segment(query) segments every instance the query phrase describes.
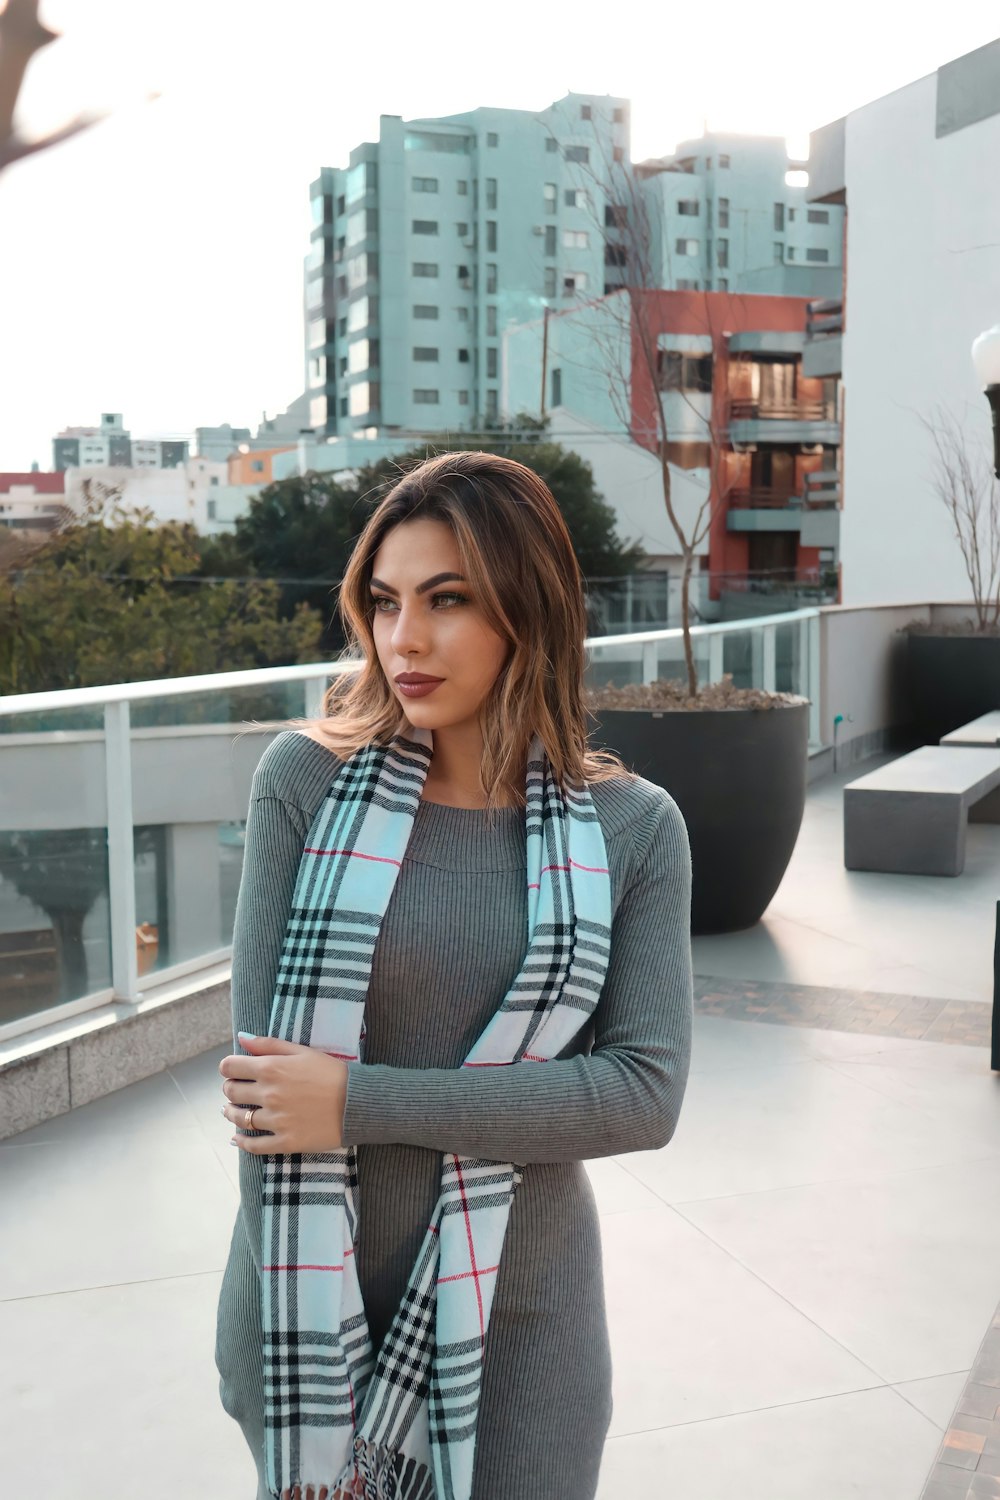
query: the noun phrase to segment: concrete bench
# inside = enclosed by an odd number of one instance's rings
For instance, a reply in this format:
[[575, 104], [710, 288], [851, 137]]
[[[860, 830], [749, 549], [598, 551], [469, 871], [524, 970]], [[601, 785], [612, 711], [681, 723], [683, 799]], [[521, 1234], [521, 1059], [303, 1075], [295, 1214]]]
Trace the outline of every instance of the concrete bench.
[[954, 876], [961, 873], [965, 862], [966, 829], [968, 820], [1000, 823], [1000, 749], [940, 745], [920, 748], [844, 786], [844, 829], [845, 867], [855, 870]]
[[940, 744], [944, 746], [991, 746], [1000, 744], [1000, 710], [994, 710], [986, 713], [972, 721], [955, 729], [941, 738]]

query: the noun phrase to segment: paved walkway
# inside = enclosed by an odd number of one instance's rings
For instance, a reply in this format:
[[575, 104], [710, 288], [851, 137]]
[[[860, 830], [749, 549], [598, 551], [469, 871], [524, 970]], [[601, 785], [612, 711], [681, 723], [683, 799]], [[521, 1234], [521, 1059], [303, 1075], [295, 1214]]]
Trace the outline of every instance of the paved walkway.
[[[959, 1477], [971, 1484], [988, 1438], [951, 1422], [1000, 1296], [1000, 1086], [983, 1047], [706, 1015], [698, 1010], [690, 1083], [677, 1136], [666, 1149], [588, 1163], [601, 1217], [615, 1373], [615, 1411], [605, 1455], [599, 1500], [646, 1493], [686, 1500], [845, 1500], [917, 1500], [948, 1432], [958, 1433]], [[15, 1495], [42, 1487], [47, 1500], [179, 1500], [197, 1492], [221, 1500], [251, 1500], [254, 1470], [240, 1432], [219, 1406], [213, 1350], [215, 1302], [237, 1203], [235, 1151], [228, 1144], [216, 1069], [223, 1047], [2, 1143], [0, 1157], [0, 1430], [7, 1488]], [[653, 1301], [634, 1292], [655, 1285]]]

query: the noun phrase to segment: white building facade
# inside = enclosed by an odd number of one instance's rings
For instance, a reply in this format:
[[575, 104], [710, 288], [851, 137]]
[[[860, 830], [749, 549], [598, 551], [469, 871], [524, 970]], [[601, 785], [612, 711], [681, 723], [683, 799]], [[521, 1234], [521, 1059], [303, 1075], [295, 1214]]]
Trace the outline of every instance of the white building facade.
[[971, 592], [950, 515], [933, 487], [934, 440], [923, 424], [946, 412], [964, 426], [969, 452], [991, 467], [990, 413], [969, 357], [974, 337], [1000, 320], [1000, 195], [990, 175], [1000, 156], [1000, 39], [822, 128], [812, 135], [810, 201], [846, 205], [846, 291], [842, 315], [828, 308], [830, 332], [807, 345], [804, 364], [809, 373], [842, 374], [844, 390], [842, 553], [842, 602], [852, 605], [968, 600]]

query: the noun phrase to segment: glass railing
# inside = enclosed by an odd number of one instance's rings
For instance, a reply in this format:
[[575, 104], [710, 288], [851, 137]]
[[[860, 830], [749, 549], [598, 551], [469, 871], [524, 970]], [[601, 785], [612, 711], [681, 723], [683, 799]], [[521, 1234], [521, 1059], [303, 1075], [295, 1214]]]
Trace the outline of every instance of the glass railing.
[[[334, 676], [357, 665], [349, 660], [0, 698], [0, 1041], [113, 1002], [133, 1005], [195, 975], [224, 977], [230, 954], [251, 779], [262, 752], [287, 717], [318, 716], [324, 692]], [[692, 628], [700, 679], [707, 684], [730, 672], [736, 684], [794, 692], [812, 700], [811, 739], [818, 744], [819, 611], [801, 611]], [[680, 628], [589, 638], [587, 680], [593, 687], [686, 676]]]

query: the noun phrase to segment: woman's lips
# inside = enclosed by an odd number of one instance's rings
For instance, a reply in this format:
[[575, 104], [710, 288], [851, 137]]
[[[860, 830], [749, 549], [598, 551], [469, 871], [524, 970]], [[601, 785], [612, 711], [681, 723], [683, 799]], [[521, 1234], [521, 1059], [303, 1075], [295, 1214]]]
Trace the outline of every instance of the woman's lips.
[[407, 698], [416, 698], [425, 696], [432, 692], [441, 684], [441, 680], [411, 683], [397, 680], [396, 686]]

